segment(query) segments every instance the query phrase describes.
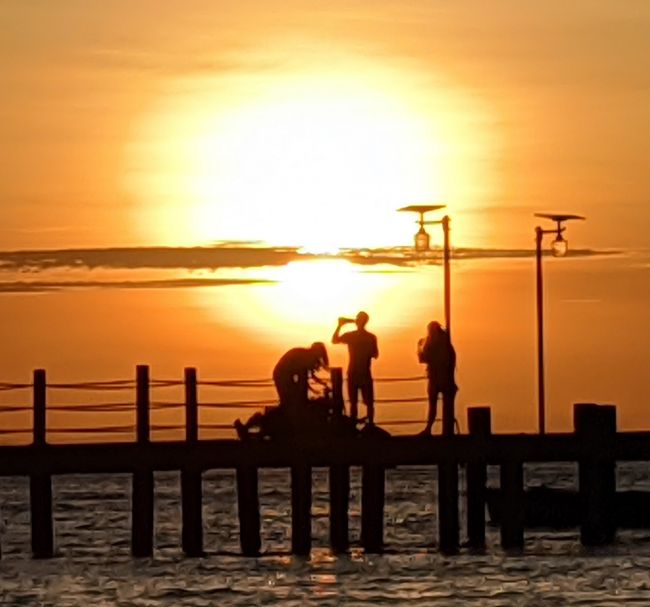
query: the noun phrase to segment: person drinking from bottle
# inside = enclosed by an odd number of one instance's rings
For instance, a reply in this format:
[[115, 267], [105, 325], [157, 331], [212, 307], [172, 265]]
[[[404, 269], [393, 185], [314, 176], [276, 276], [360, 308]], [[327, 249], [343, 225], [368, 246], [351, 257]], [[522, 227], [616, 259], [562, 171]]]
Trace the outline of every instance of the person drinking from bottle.
[[[350, 417], [356, 421], [358, 414], [358, 396], [360, 391], [364, 403], [367, 409], [367, 415], [368, 425], [374, 425], [374, 390], [371, 369], [372, 359], [378, 358], [377, 337], [365, 329], [369, 319], [367, 312], [360, 311], [354, 319], [340, 317], [332, 338], [332, 344], [347, 344], [349, 354], [349, 362], [347, 376], [348, 396], [350, 404]], [[357, 328], [342, 334], [340, 332], [343, 326], [349, 323], [355, 323]]]

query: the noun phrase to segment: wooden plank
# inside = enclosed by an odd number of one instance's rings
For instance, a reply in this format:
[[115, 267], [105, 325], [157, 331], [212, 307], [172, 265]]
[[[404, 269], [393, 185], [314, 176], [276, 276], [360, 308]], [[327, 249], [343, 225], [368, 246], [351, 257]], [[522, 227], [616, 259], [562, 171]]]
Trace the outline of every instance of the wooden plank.
[[[244, 441], [221, 439], [217, 440], [202, 440], [190, 452], [184, 441], [162, 441], [145, 445], [130, 443], [118, 443], [63, 445], [49, 445], [43, 450], [30, 446], [14, 446], [0, 447], [0, 476], [28, 476], [35, 470], [42, 470], [44, 460], [51, 474], [116, 473], [132, 473], [136, 467], [142, 465], [158, 471], [177, 471], [189, 463], [198, 462], [203, 470], [216, 469], [233, 469], [240, 465], [248, 465], [260, 468], [289, 468], [297, 459], [295, 449], [285, 444], [275, 444], [270, 441]], [[507, 461], [546, 462], [577, 461], [588, 454], [589, 448], [577, 441], [574, 433], [544, 435], [494, 435], [488, 440], [483, 441], [467, 435], [457, 435], [450, 439], [438, 438], [434, 441], [415, 437], [393, 437], [379, 442], [354, 439], [316, 440], [301, 447], [300, 459], [309, 461], [312, 467], [327, 467], [339, 464], [354, 466], [379, 463], [385, 466], [414, 465], [436, 465], [442, 462], [455, 460], [462, 463], [486, 461], [489, 465], [498, 465]], [[608, 452], [615, 461], [650, 461], [650, 432], [622, 432], [611, 438], [608, 443]]]

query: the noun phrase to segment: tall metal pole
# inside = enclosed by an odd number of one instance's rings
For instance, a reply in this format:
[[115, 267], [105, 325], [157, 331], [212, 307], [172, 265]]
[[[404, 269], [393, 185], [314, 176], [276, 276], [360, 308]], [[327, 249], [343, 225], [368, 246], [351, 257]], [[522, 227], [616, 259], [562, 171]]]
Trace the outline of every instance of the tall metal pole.
[[445, 323], [447, 332], [450, 338], [451, 336], [451, 290], [450, 257], [450, 219], [446, 214], [442, 219], [442, 224], [444, 236], [444, 294], [445, 316]]
[[536, 288], [537, 320], [538, 370], [538, 422], [539, 434], [545, 434], [545, 392], [544, 369], [544, 343], [543, 292], [542, 265], [542, 242], [544, 231], [540, 226], [535, 229], [536, 239]]

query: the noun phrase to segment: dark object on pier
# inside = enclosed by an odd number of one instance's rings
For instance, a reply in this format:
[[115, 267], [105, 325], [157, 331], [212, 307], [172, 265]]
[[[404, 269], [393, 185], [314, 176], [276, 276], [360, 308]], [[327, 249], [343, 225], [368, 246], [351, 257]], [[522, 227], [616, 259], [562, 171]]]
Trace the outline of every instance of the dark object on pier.
[[[581, 503], [579, 493], [571, 490], [552, 488], [542, 486], [529, 489], [525, 492], [524, 511], [524, 525], [529, 528], [541, 528], [562, 529], [575, 528], [581, 524]], [[619, 528], [642, 529], [650, 528], [650, 493], [641, 491], [622, 491], [615, 494], [614, 520]], [[503, 504], [504, 500], [500, 489], [487, 489], [486, 500], [491, 525], [500, 525], [502, 520]]]
[[[284, 440], [292, 438], [328, 437], [353, 437], [360, 434], [356, 421], [339, 412], [337, 402], [327, 393], [324, 397], [308, 400], [301, 406], [292, 410], [282, 406], [265, 408], [264, 413], [256, 413], [243, 425], [238, 419], [235, 426], [240, 440], [257, 439]], [[385, 430], [376, 429], [372, 436], [381, 433], [390, 436]]]

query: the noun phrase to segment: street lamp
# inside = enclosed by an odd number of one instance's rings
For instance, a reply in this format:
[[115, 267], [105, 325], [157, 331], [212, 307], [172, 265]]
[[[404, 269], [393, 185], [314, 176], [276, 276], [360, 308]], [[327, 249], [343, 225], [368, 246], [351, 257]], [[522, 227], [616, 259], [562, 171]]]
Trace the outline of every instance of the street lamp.
[[538, 225], [535, 229], [536, 241], [536, 284], [538, 365], [538, 422], [540, 434], [545, 434], [545, 393], [544, 370], [543, 313], [543, 290], [542, 267], [542, 242], [544, 234], [554, 234], [555, 238], [551, 245], [551, 251], [554, 257], [564, 257], [568, 251], [568, 241], [564, 238], [563, 234], [566, 229], [561, 223], [571, 220], [585, 220], [583, 216], [571, 214], [554, 214], [536, 213], [535, 216], [555, 221], [557, 226], [553, 229], [544, 229]]
[[440, 210], [447, 205], [411, 205], [398, 209], [399, 212], [412, 212], [419, 213], [419, 219], [415, 221], [419, 224], [419, 229], [414, 238], [415, 250], [419, 253], [423, 253], [430, 250], [430, 237], [423, 226], [428, 225], [441, 225], [443, 230], [444, 240], [443, 246], [444, 272], [444, 298], [445, 324], [447, 333], [451, 338], [451, 304], [450, 281], [451, 277], [450, 272], [450, 218], [446, 214], [441, 220], [431, 221], [424, 218], [425, 213]]

